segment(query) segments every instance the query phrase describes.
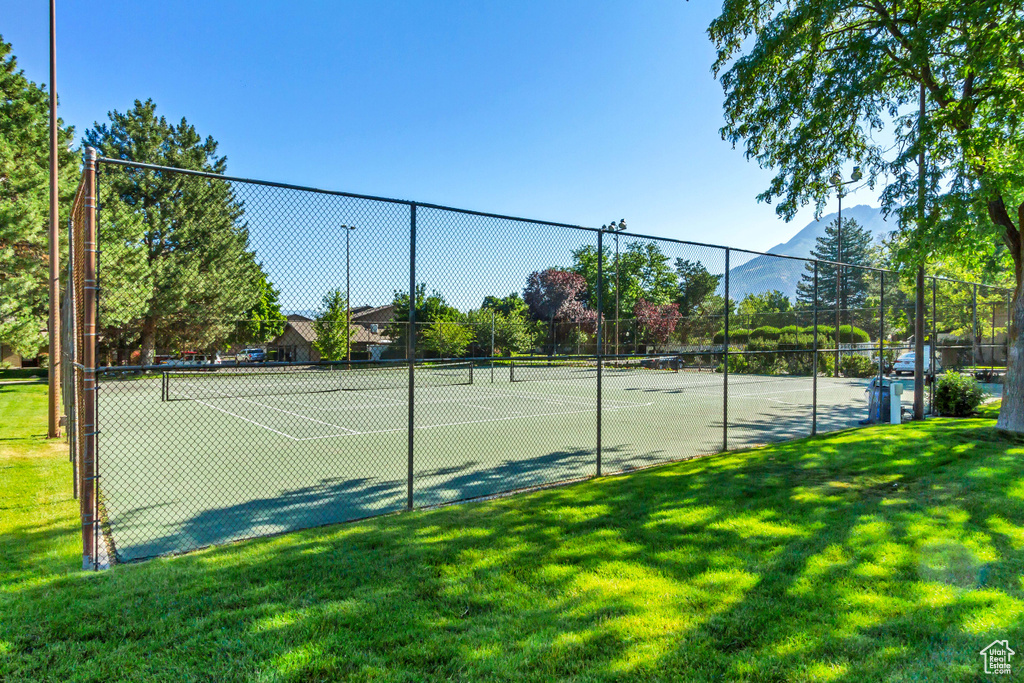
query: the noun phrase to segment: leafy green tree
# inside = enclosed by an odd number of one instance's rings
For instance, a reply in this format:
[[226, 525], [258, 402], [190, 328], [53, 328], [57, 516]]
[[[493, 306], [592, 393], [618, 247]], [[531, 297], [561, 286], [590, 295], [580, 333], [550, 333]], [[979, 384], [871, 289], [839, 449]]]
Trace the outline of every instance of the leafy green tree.
[[521, 313], [511, 313], [509, 314], [498, 314], [495, 318], [495, 345], [505, 355], [510, 355], [514, 353], [525, 353], [533, 349], [542, 333], [535, 324], [530, 321]]
[[[48, 119], [49, 113], [48, 94], [44, 87], [29, 81], [18, 67], [10, 45], [0, 38], [0, 341], [22, 355], [33, 357], [46, 342], [49, 306], [48, 292], [49, 156]], [[74, 130], [58, 119], [58, 163], [60, 202], [64, 216], [59, 220], [62, 227], [77, 184], [78, 167], [76, 155], [71, 149]]]
[[529, 319], [529, 313], [526, 302], [516, 293], [500, 299], [492, 296], [485, 297], [482, 309], [467, 312], [467, 324], [476, 332], [476, 344], [480, 355], [489, 355], [491, 348], [491, 335], [493, 326], [495, 353], [507, 355], [524, 352], [533, 348], [539, 333], [538, 324]]
[[[840, 295], [841, 321], [845, 324], [851, 321], [852, 312], [865, 307], [876, 277], [872, 271], [854, 267], [845, 267], [841, 270]], [[843, 219], [842, 248], [842, 264], [871, 267], [877, 265], [877, 256], [871, 233], [862, 227], [854, 219]], [[836, 267], [830, 263], [818, 263], [818, 309], [836, 309]], [[838, 223], [834, 221], [826, 226], [824, 235], [817, 238], [811, 253], [811, 258], [834, 262], [838, 260]], [[814, 305], [814, 264], [808, 261], [797, 285], [796, 295], [798, 304], [811, 309]]]
[[313, 329], [316, 334], [316, 339], [313, 343], [314, 347], [318, 350], [323, 360], [333, 361], [344, 360], [348, 353], [349, 341], [354, 332], [347, 327], [347, 300], [345, 292], [340, 289], [334, 289], [327, 293], [322, 300], [322, 305], [312, 324]]
[[[634, 241], [624, 245], [620, 252], [617, 267], [613, 247], [604, 246], [602, 307], [609, 321], [615, 318], [616, 267], [618, 271], [619, 305], [619, 318], [629, 318], [638, 299], [643, 298], [651, 303], [662, 304], [672, 302], [677, 286], [677, 277], [669, 263], [669, 259], [655, 242]], [[587, 280], [586, 301], [589, 308], [596, 311], [597, 271], [598, 260], [596, 247], [587, 245], [573, 252], [573, 265], [570, 270], [583, 276]]]
[[785, 294], [777, 290], [773, 290], [765, 293], [749, 293], [737, 304], [737, 313], [740, 318], [738, 325], [751, 328], [765, 326], [781, 327], [796, 322], [790, 313], [793, 309], [791, 302]]
[[457, 317], [435, 320], [429, 324], [423, 332], [423, 344], [426, 349], [435, 353], [442, 358], [452, 358], [462, 356], [476, 336], [472, 330]]
[[[435, 290], [428, 295], [425, 282], [416, 286], [416, 326], [418, 332], [422, 332], [433, 322], [445, 319], [456, 319], [461, 315], [458, 310], [448, 304], [440, 293]], [[408, 292], [395, 291], [393, 298], [393, 318], [387, 329], [387, 333], [392, 341], [391, 346], [396, 354], [403, 357], [407, 354], [410, 300]], [[422, 341], [417, 334], [417, 348], [421, 348]]]
[[[181, 174], [161, 173], [121, 167], [104, 167], [100, 185], [102, 210], [100, 240], [103, 253], [100, 276], [103, 293], [100, 324], [108, 335], [137, 338], [143, 364], [152, 364], [156, 346], [211, 348], [226, 342], [237, 330], [237, 325], [258, 302], [265, 277], [251, 252], [242, 203], [236, 198], [229, 183]], [[157, 114], [154, 102], [138, 102], [126, 113], [111, 111], [109, 124], [98, 124], [84, 134], [84, 143], [96, 147], [103, 156], [223, 174], [227, 163], [225, 157], [217, 156], [217, 143], [210, 136], [204, 140], [184, 118], [176, 126]]]
[[267, 279], [262, 270], [258, 275], [258, 286], [259, 292], [257, 300], [245, 314], [238, 335], [238, 340], [241, 344], [258, 343], [266, 343], [283, 333], [288, 319], [282, 314], [278, 298], [280, 293]]
[[518, 292], [514, 292], [505, 297], [486, 296], [481, 307], [483, 310], [492, 310], [503, 315], [518, 314], [525, 316], [528, 314], [528, 307]]
[[[724, 139], [744, 146], [745, 155], [777, 173], [759, 199], [776, 202], [777, 211], [788, 220], [805, 204], [813, 201], [820, 213], [835, 187], [829, 178], [851, 160], [864, 167], [869, 184], [885, 178], [882, 206], [899, 217], [898, 255], [904, 266], [922, 266], [931, 259], [989, 249], [992, 243], [1005, 245], [1012, 259], [1015, 283], [1011, 337], [1013, 342], [998, 426], [1024, 432], [1024, 341], [1018, 333], [1024, 323], [1024, 237], [1024, 99], [1020, 96], [1024, 73], [1024, 15], [1018, 2], [964, 2], [960, 0], [932, 0], [928, 2], [800, 0], [786, 2], [727, 2], [708, 30], [718, 54], [713, 68], [726, 91]], [[918, 112], [919, 93], [924, 93], [924, 115]]]
[[680, 333], [682, 343], [688, 343], [694, 336], [699, 340], [709, 340], [719, 328], [725, 312], [724, 298], [716, 294], [723, 276], [711, 274], [701, 262], [677, 258], [675, 268], [679, 283], [676, 295], [681, 319], [676, 328]]

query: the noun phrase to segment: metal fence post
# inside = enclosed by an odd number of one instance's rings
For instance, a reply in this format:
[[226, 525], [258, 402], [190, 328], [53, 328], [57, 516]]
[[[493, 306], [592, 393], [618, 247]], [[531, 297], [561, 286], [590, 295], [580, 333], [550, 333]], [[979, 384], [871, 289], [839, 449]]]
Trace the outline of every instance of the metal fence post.
[[723, 380], [723, 451], [728, 450], [728, 386], [729, 364], [729, 340], [730, 286], [730, 248], [725, 248], [725, 267], [724, 302], [725, 306], [724, 329]]
[[814, 292], [813, 299], [813, 340], [812, 345], [813, 349], [812, 370], [812, 416], [811, 435], [814, 436], [817, 432], [817, 395], [818, 373], [818, 295], [818, 285], [819, 263], [816, 259], [814, 265], [813, 288]]
[[79, 487], [83, 548], [83, 569], [95, 568], [96, 564], [96, 454], [97, 440], [96, 403], [97, 383], [96, 360], [97, 320], [96, 298], [97, 286], [96, 259], [97, 245], [95, 208], [97, 203], [95, 194], [96, 180], [97, 152], [93, 147], [87, 147], [85, 158], [85, 191], [84, 204], [85, 210], [84, 243], [84, 287], [83, 316], [84, 320], [83, 377], [84, 402], [83, 421], [83, 453]]
[[408, 442], [407, 465], [407, 509], [413, 509], [414, 501], [413, 493], [414, 481], [414, 430], [415, 376], [416, 303], [416, 280], [415, 272], [417, 207], [414, 202], [410, 207], [410, 226], [409, 313], [409, 329], [407, 347], [408, 363]]
[[934, 396], [935, 392], [935, 383], [937, 376], [935, 360], [936, 361], [937, 332], [936, 319], [937, 315], [936, 304], [936, 300], [937, 280], [933, 275], [932, 280], [932, 322], [930, 350], [930, 366], [929, 368], [932, 380], [930, 384], [929, 398], [931, 414], [935, 414]]
[[601, 291], [603, 283], [603, 229], [598, 234], [598, 249], [596, 305], [597, 311], [596, 359], [597, 363], [597, 418], [596, 427], [597, 431], [596, 440], [596, 476], [600, 477], [602, 473], [602, 368], [603, 364], [602, 355], [602, 332], [603, 334]]
[[978, 368], [978, 363], [977, 352], [979, 348], [978, 333], [977, 295], [978, 289], [977, 284], [974, 284], [972, 298], [972, 372], [977, 372]]
[[492, 309], [491, 314], [491, 346], [490, 350], [491, 382], [493, 385], [494, 381], [494, 377], [495, 337], [495, 313]]
[[884, 377], [884, 340], [885, 336], [884, 317], [884, 301], [885, 275], [884, 271], [879, 271], [880, 281], [880, 295], [879, 304], [880, 316], [879, 339], [879, 378]]
[[914, 335], [915, 343], [914, 350], [915, 354], [914, 385], [914, 420], [924, 420], [924, 336], [925, 330], [924, 321], [925, 313], [924, 290], [924, 266], [920, 265], [916, 274]]

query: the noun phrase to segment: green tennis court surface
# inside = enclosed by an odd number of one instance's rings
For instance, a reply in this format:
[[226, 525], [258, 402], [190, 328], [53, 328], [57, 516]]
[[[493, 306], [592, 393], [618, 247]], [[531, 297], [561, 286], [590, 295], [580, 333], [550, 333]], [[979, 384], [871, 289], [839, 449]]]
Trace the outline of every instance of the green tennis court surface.
[[[220, 382], [203, 377], [103, 378], [99, 395], [99, 466], [105, 535], [123, 561], [400, 510], [406, 506], [409, 423], [407, 374], [388, 372], [362, 379], [336, 371], [312, 376], [250, 374]], [[414, 416], [414, 504], [424, 506], [594, 475], [596, 466], [596, 374], [584, 368], [519, 373], [523, 381], [512, 382], [508, 365], [442, 374], [417, 376]], [[602, 448], [603, 472], [608, 473], [719, 451], [723, 442], [722, 375], [710, 372], [604, 371]], [[729, 448], [809, 435], [811, 427], [812, 378], [733, 375], [729, 381]], [[865, 380], [818, 378], [818, 431], [843, 428], [866, 416]]]

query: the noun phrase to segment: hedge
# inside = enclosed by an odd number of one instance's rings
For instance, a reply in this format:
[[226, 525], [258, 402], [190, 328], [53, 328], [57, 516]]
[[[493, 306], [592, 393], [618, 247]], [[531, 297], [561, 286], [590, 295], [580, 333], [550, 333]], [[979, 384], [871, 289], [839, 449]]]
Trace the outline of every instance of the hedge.
[[[798, 341], [804, 335], [813, 338], [814, 326], [800, 327], [793, 325], [782, 328], [767, 326], [759, 327], [751, 330], [742, 328], [730, 330], [730, 344], [745, 344], [755, 340], [763, 340], [779, 341], [790, 343], [795, 337]], [[863, 329], [844, 324], [840, 328], [840, 343], [866, 343], [871, 341], [870, 335]], [[819, 344], [834, 343], [834, 327], [825, 325], [818, 325]], [[720, 331], [715, 335], [713, 340], [715, 344], [724, 344], [724, 331]]]

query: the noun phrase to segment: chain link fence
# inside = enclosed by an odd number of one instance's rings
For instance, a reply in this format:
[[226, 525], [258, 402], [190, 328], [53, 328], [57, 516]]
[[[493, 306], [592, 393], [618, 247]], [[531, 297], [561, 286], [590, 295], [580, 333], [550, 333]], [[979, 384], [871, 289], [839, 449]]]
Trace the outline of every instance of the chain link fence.
[[[186, 171], [100, 158], [87, 168], [72, 212], [68, 285], [64, 297], [64, 392], [76, 486], [83, 505], [83, 554], [87, 565], [138, 560], [238, 540], [592, 477], [857, 425], [867, 414], [865, 390], [870, 378], [898, 371], [898, 358], [913, 349], [914, 291], [894, 273], [869, 267], [778, 256], [662, 238]], [[1006, 363], [1006, 290], [932, 278], [928, 345], [937, 362], [995, 380]], [[89, 247], [97, 230], [99, 252]]]

